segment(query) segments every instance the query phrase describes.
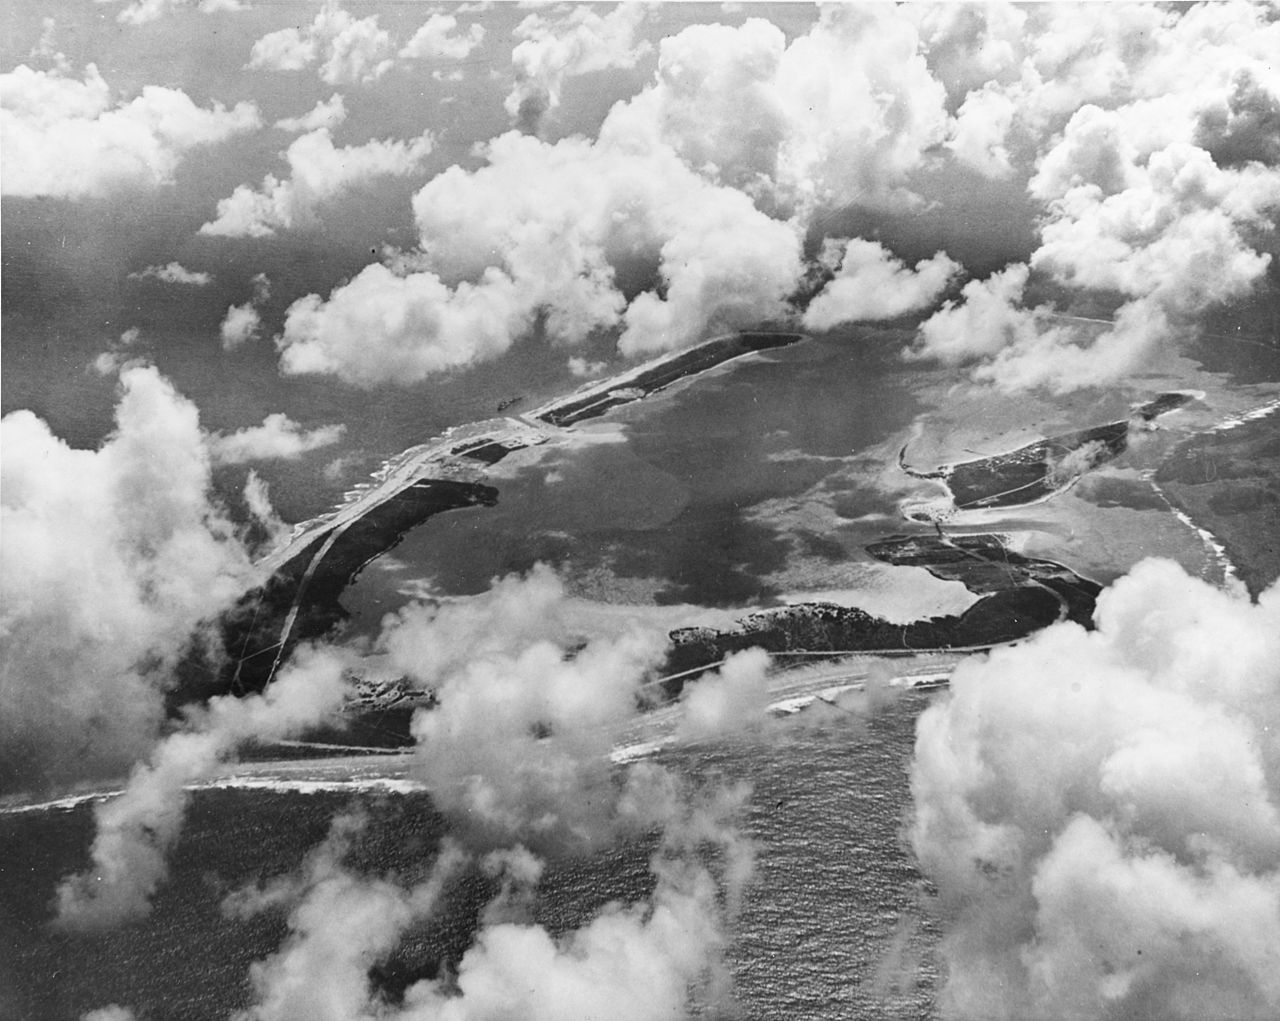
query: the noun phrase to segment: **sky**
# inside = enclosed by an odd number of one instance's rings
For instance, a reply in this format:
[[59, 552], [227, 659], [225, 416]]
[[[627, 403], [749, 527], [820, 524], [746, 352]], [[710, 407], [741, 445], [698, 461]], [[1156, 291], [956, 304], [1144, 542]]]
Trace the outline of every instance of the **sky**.
[[[359, 649], [325, 646], [301, 658], [272, 693], [193, 708], [179, 725], [164, 718], [177, 667], [219, 612], [258, 582], [255, 542], [324, 509], [369, 466], [342, 459], [357, 448], [390, 457], [407, 420], [428, 436], [476, 417], [517, 377], [549, 392], [728, 330], [787, 320], [818, 336], [867, 322], [906, 325], [902, 362], [947, 372], [967, 391], [1056, 398], [1124, 388], [1210, 331], [1275, 332], [1280, 162], [1280, 9], [1273, 4], [446, 4], [215, 0], [72, 0], [6, 6], [0, 20], [0, 152], [4, 316], [0, 792], [49, 789], [138, 767], [128, 795], [100, 815], [90, 869], [58, 893], [64, 924], [97, 927], [145, 913], [182, 820], [185, 787], [253, 738], [292, 736], [334, 709]], [[1274, 689], [1275, 590], [1254, 605], [1162, 565], [1140, 567], [1106, 596], [1099, 633], [1062, 632], [977, 666], [920, 722], [913, 846], [951, 913], [945, 1010], [957, 1017], [1275, 1016], [1280, 872]], [[752, 855], [733, 818], [744, 792], [688, 789], [675, 777], [637, 771], [620, 791], [601, 765], [603, 734], [626, 719], [663, 638], [643, 628], [598, 636], [576, 657], [556, 614], [568, 598], [551, 571], [503, 580], [455, 613], [421, 605], [386, 623], [378, 647], [455, 697], [418, 726], [420, 768], [464, 827], [422, 889], [345, 871], [340, 847], [359, 819], [340, 820], [290, 888], [245, 896], [291, 904], [291, 936], [254, 974], [256, 1017], [364, 1017], [376, 1010], [361, 967], [430, 910], [456, 859], [481, 860], [510, 886], [453, 986], [424, 986], [405, 1002], [405, 1017], [498, 1017], [511, 1008], [506, 961], [561, 976], [523, 1016], [586, 1014], [594, 996], [661, 988], [656, 1008], [680, 1011], [689, 982], [716, 997], [725, 927]], [[510, 907], [536, 887], [537, 856], [597, 847], [645, 826], [664, 832], [653, 901], [605, 915], [560, 945]], [[1079, 654], [1117, 689], [1066, 720], [1104, 743], [1083, 756], [1045, 754], [1044, 812], [1022, 786], [1033, 749], [998, 751], [1026, 720], [981, 718], [989, 691]], [[1185, 588], [1189, 634], [1216, 615], [1239, 629], [1257, 670], [1216, 688], [1217, 659], [1162, 666], [1152, 614], [1162, 588]], [[688, 734], [743, 726], [738, 705], [759, 705], [762, 663], [739, 661], [689, 707]], [[338, 968], [323, 912], [346, 902], [371, 908], [364, 948]], [[329, 1011], [291, 1015], [289, 983], [329, 967]], [[1133, 898], [1110, 928], [1079, 903]], [[711, 843], [741, 869], [710, 870], [700, 850]], [[1193, 716], [1223, 730], [1216, 751], [1185, 721]], [[1253, 939], [1231, 918], [1246, 903], [1260, 915]], [[1201, 959], [1213, 962], [1199, 984], [1173, 978]], [[1119, 942], [1137, 932], [1149, 949], [1139, 964]], [[1081, 859], [1114, 864], [1101, 878], [1077, 874]], [[1210, 776], [1183, 798], [1171, 776]], [[558, 735], [546, 748], [528, 738], [544, 722]], [[1151, 727], [1122, 724], [1136, 704]], [[1244, 797], [1240, 820], [1215, 811]]]

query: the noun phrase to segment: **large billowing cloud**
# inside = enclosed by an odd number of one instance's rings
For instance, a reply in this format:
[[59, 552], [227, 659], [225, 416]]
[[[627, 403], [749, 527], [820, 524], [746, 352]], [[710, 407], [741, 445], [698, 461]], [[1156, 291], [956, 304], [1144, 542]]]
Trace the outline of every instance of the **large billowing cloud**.
[[[619, 349], [630, 355], [684, 346], [717, 329], [730, 329], [780, 314], [802, 270], [796, 229], [759, 212], [742, 192], [709, 184], [664, 146], [605, 134], [595, 143], [574, 137], [552, 144], [512, 132], [493, 140], [487, 147], [488, 164], [471, 173], [454, 167], [428, 182], [413, 200], [423, 248], [397, 273], [381, 265], [370, 266], [324, 300], [312, 294], [291, 306], [280, 341], [285, 372], [333, 372], [354, 383], [413, 382], [432, 373], [498, 356], [545, 311], [547, 332], [557, 343], [580, 343], [595, 329], [623, 326]], [[628, 304], [616, 274], [638, 272], [646, 281], [658, 276], [663, 284], [635, 295]]]
[[370, 82], [379, 78], [392, 67], [394, 50], [389, 33], [379, 27], [376, 15], [359, 20], [330, 0], [307, 26], [284, 28], [262, 37], [253, 44], [248, 67], [281, 71], [296, 71], [318, 64], [320, 78], [330, 84]]
[[942, 1000], [947, 1017], [989, 1019], [1272, 1018], [1280, 1008], [1275, 952], [1280, 945], [1280, 589], [1273, 587], [1255, 604], [1189, 577], [1169, 561], [1145, 561], [1100, 597], [1094, 633], [1062, 623], [1021, 645], [963, 665], [954, 672], [950, 696], [920, 717], [912, 779], [915, 806], [912, 839], [924, 872], [938, 885], [945, 927], [943, 950], [949, 966]]
[[1055, 7], [1029, 12], [1022, 40], [1015, 40], [1006, 19], [954, 16], [923, 20], [925, 36], [944, 53], [985, 54], [990, 78], [966, 96], [948, 144], [958, 158], [985, 173], [1008, 177], [1017, 162], [1029, 170], [1028, 194], [1043, 207], [1039, 246], [1030, 258], [1030, 270], [1071, 292], [1121, 297], [1111, 330], [1086, 332], [1023, 305], [1009, 275], [979, 286], [980, 316], [1018, 327], [955, 343], [956, 309], [946, 310], [923, 328], [916, 351], [954, 361], [962, 353], [983, 359], [974, 375], [1007, 388], [1040, 386], [1061, 390], [1108, 383], [1134, 372], [1160, 347], [1195, 329], [1197, 317], [1214, 306], [1246, 296], [1266, 274], [1271, 255], [1264, 251], [1280, 201], [1280, 150], [1274, 142], [1280, 91], [1273, 55], [1280, 42], [1280, 23], [1255, 4], [1204, 4], [1179, 12], [1143, 5], [1112, 5], [1071, 12]]
[[172, 681], [172, 669], [201, 623], [231, 604], [256, 578], [225, 514], [210, 500], [210, 459], [195, 407], [151, 367], [134, 367], [123, 370], [115, 431], [98, 450], [71, 449], [31, 412], [17, 411], [3, 418], [3, 543], [0, 547], [3, 653], [0, 689], [0, 786], [10, 790], [122, 769], [149, 749], [161, 720], [163, 692]]
[[914, 26], [891, 8], [874, 5], [830, 5], [810, 31], [788, 44], [781, 30], [763, 19], [751, 19], [739, 28], [716, 25], [693, 26], [662, 42], [656, 84], [611, 114], [616, 130], [655, 135], [672, 146], [689, 164], [715, 180], [738, 187], [787, 211], [853, 205], [900, 209], [919, 203], [910, 186], [910, 174], [923, 163], [927, 149], [944, 141], [947, 129], [944, 87], [929, 73]]
[[127, 102], [113, 99], [108, 85], [93, 64], [89, 64], [81, 81], [67, 75], [61, 68], [42, 72], [23, 65], [0, 76], [0, 131], [5, 151], [2, 187], [5, 195], [74, 198], [103, 195], [122, 187], [147, 188], [169, 183], [182, 157], [194, 147], [215, 143], [261, 126], [257, 108], [245, 101], [230, 109], [216, 103], [208, 108], [198, 106], [182, 90], [146, 85], [138, 96]]
[[513, 32], [519, 41], [510, 55], [516, 78], [513, 87], [505, 102], [506, 111], [525, 128], [536, 129], [543, 114], [558, 106], [564, 81], [571, 77], [615, 67], [630, 68], [652, 48], [649, 43], [634, 36], [649, 11], [643, 3], [619, 3], [603, 15], [586, 5], [557, 16], [530, 13]]
[[[314, 221], [318, 207], [348, 190], [366, 185], [383, 176], [404, 176], [415, 171], [432, 149], [432, 138], [428, 133], [410, 141], [374, 139], [358, 146], [336, 147], [328, 128], [321, 127], [295, 138], [283, 155], [289, 165], [289, 176], [282, 179], [269, 174], [257, 190], [241, 184], [230, 196], [218, 202], [216, 218], [200, 227], [201, 234], [232, 237], [273, 235], [277, 230], [309, 225]], [[312, 111], [311, 118], [332, 118], [328, 107]]]

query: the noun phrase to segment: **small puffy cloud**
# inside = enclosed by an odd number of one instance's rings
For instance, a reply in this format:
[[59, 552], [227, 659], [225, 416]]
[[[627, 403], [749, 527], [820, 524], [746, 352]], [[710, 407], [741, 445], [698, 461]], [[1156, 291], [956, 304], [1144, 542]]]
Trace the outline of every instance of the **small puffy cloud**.
[[601, 375], [607, 367], [607, 362], [593, 362], [581, 357], [575, 356], [570, 358], [567, 364], [570, 372], [574, 376], [580, 378], [589, 378]]
[[681, 703], [681, 716], [676, 733], [676, 740], [692, 741], [721, 736], [735, 731], [761, 727], [767, 720], [766, 710], [769, 702], [768, 675], [771, 660], [763, 649], [754, 648], [731, 656], [716, 673], [699, 677], [697, 681], [686, 686]]
[[829, 329], [841, 323], [892, 319], [928, 306], [935, 301], [961, 267], [942, 251], [910, 268], [881, 245], [860, 238], [845, 242], [836, 275], [811, 302], [802, 319], [806, 328], [817, 330]]
[[99, 375], [108, 376], [119, 372], [125, 367], [134, 363], [143, 364], [145, 359], [138, 346], [143, 334], [137, 326], [126, 329], [108, 350], [98, 355], [90, 365]]
[[229, 307], [220, 325], [220, 338], [224, 350], [235, 350], [258, 335], [261, 324], [261, 315], [251, 302], [240, 305], [233, 305]]
[[28, 55], [29, 57], [51, 59], [57, 61], [66, 60], [58, 51], [55, 42], [57, 31], [56, 19], [47, 16], [41, 19], [42, 32], [39, 38]]
[[136, 1016], [132, 1010], [121, 1005], [113, 1004], [87, 1012], [81, 1016], [80, 1021], [136, 1021]]
[[169, 183], [180, 160], [192, 148], [218, 142], [261, 126], [257, 108], [245, 101], [228, 110], [221, 104], [200, 108], [181, 90], [146, 85], [136, 98], [124, 103], [112, 99], [109, 87], [94, 65], [89, 64], [82, 81], [66, 75], [63, 70], [35, 71], [23, 64], [0, 77], [0, 131], [5, 145], [4, 195], [72, 197], [100, 196], [120, 187], [152, 187]]
[[242, 495], [247, 509], [253, 522], [261, 529], [262, 538], [258, 545], [259, 549], [267, 549], [274, 548], [286, 541], [291, 533], [291, 527], [283, 521], [275, 510], [270, 498], [268, 483], [251, 468], [247, 474], [246, 480]]
[[525, 128], [535, 130], [544, 114], [559, 105], [562, 86], [567, 78], [610, 68], [630, 68], [652, 48], [645, 40], [636, 40], [635, 33], [648, 14], [646, 4], [620, 3], [603, 15], [588, 6], [580, 6], [567, 13], [548, 16], [538, 13], [530, 14], [516, 28], [514, 34], [519, 41], [510, 55], [516, 78], [504, 105], [509, 115]]
[[248, 67], [293, 72], [318, 63], [320, 79], [331, 85], [375, 81], [391, 68], [393, 49], [389, 33], [379, 27], [376, 15], [358, 20], [331, 0], [318, 13], [310, 24], [302, 28], [285, 28], [262, 37], [253, 44]]
[[434, 13], [424, 22], [399, 52], [398, 57], [403, 60], [433, 59], [464, 60], [482, 41], [485, 34], [484, 27], [477, 22], [472, 24], [464, 31], [458, 31], [458, 20], [454, 15]]
[[215, 462], [221, 464], [236, 464], [251, 460], [276, 459], [295, 459], [305, 453], [339, 442], [345, 431], [345, 426], [340, 424], [322, 426], [312, 430], [306, 430], [283, 413], [276, 413], [267, 416], [261, 425], [238, 430], [228, 434], [213, 434], [208, 441], [211, 454]]
[[158, 265], [149, 266], [139, 271], [131, 272], [127, 279], [136, 280], [154, 279], [166, 283], [181, 284], [195, 286], [206, 286], [213, 281], [212, 273], [188, 270], [178, 262], [174, 261], [162, 266]]
[[344, 97], [336, 92], [329, 100], [319, 101], [313, 109], [307, 113], [296, 117], [279, 119], [274, 126], [278, 129], [290, 132], [310, 132], [322, 129], [332, 129], [345, 121], [347, 114]]
[[1189, 577], [1172, 562], [1146, 560], [1101, 595], [1092, 633], [1072, 624], [1058, 624], [1025, 643], [961, 665], [952, 676], [950, 696], [924, 712], [918, 723], [912, 778], [912, 842], [924, 872], [938, 887], [943, 919], [944, 1011], [956, 1018], [1272, 1018], [1280, 1007], [1280, 982], [1271, 963], [1280, 938], [1280, 591], [1274, 586], [1255, 602]]
[[120, 771], [150, 747], [163, 715], [163, 693], [173, 682], [172, 669], [205, 622], [233, 603], [257, 578], [225, 512], [210, 500], [210, 459], [196, 410], [152, 367], [126, 367], [121, 373], [115, 432], [96, 450], [70, 449], [31, 411], [15, 411], [1, 420], [4, 486], [0, 504], [5, 540], [0, 549], [0, 633], [5, 684], [0, 686], [0, 776], [9, 790]]
[[410, 141], [376, 139], [357, 146], [335, 147], [329, 129], [322, 127], [295, 138], [283, 155], [289, 166], [289, 176], [282, 179], [269, 174], [257, 190], [241, 184], [232, 195], [218, 201], [216, 218], [200, 227], [200, 234], [232, 237], [268, 237], [278, 230], [308, 225], [315, 219], [317, 207], [354, 188], [361, 187], [381, 176], [404, 176], [415, 171], [430, 152], [433, 140], [428, 133]]

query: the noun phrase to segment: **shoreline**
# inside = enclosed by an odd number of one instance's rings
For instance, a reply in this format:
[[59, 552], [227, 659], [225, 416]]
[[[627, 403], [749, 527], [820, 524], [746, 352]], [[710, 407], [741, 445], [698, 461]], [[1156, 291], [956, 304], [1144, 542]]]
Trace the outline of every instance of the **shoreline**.
[[411, 530], [436, 514], [476, 506], [493, 506], [499, 498], [498, 489], [483, 484], [491, 469], [508, 455], [572, 434], [573, 427], [750, 355], [798, 343], [808, 338], [803, 332], [780, 330], [745, 330], [713, 337], [691, 348], [666, 353], [607, 378], [591, 382], [524, 413], [452, 426], [439, 436], [406, 449], [383, 462], [368, 481], [346, 492], [344, 502], [326, 513], [295, 525], [287, 539], [256, 562], [266, 576], [262, 585], [248, 593], [222, 620], [223, 641], [234, 667], [226, 687], [238, 693], [265, 687], [299, 641], [320, 637], [346, 616], [339, 597], [369, 563], [394, 547]]

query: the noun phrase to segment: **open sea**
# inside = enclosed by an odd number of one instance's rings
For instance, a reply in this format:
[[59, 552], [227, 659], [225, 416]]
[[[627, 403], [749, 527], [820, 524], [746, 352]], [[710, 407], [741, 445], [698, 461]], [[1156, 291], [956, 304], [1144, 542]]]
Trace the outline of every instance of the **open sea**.
[[[933, 695], [909, 692], [863, 717], [820, 706], [768, 727], [760, 736], [659, 753], [656, 759], [692, 779], [750, 783], [753, 789], [743, 830], [758, 843], [757, 867], [727, 949], [739, 1018], [762, 1019], [880, 1017], [911, 1020], [935, 1017], [938, 930], [928, 911], [929, 895], [905, 847], [902, 831], [915, 718]], [[61, 1021], [112, 1002], [133, 1007], [139, 1017], [177, 1021], [223, 1019], [249, 1002], [248, 965], [276, 950], [285, 932], [283, 914], [271, 911], [245, 921], [222, 917], [219, 903], [232, 889], [296, 869], [305, 853], [324, 838], [333, 815], [354, 805], [365, 805], [373, 821], [349, 860], [357, 869], [415, 879], [424, 875], [447, 828], [426, 795], [333, 790], [314, 793], [230, 788], [197, 792], [186, 828], [171, 856], [171, 875], [147, 920], [99, 935], [56, 934], [47, 925], [54, 888], [62, 875], [85, 866], [92, 834], [92, 805], [0, 814], [0, 1018]], [[647, 865], [652, 838], [631, 842], [585, 859], [552, 861], [543, 877], [535, 919], [556, 934], [581, 925], [609, 900], [637, 901], [653, 888]], [[477, 917], [494, 888], [479, 874], [462, 877], [446, 898], [439, 916], [413, 932], [382, 970], [390, 989], [433, 973], [440, 961], [457, 961], [471, 941]]]

